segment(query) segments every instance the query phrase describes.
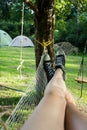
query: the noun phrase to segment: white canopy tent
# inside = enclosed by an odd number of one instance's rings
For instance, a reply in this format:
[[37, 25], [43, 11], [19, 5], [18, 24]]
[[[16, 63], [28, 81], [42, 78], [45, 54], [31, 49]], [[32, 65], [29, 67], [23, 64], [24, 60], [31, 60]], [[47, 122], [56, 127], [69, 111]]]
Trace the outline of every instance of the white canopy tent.
[[0, 30], [0, 47], [5, 46], [7, 46], [11, 43], [12, 39], [8, 33], [2, 30]]
[[14, 46], [18, 47], [23, 46], [21, 47], [26, 47], [31, 46], [29, 47], [34, 47], [34, 45], [32, 41], [30, 41], [32, 40], [27, 37], [22, 35], [19, 36], [15, 37], [12, 41], [9, 46]]

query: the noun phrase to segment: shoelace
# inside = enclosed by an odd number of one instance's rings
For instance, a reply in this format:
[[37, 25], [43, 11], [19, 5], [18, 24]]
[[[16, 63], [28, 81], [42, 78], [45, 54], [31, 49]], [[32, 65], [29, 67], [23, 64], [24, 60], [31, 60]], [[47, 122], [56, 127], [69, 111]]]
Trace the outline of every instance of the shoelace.
[[59, 56], [57, 56], [56, 61], [56, 63], [58, 63], [62, 65], [65, 65], [65, 60], [63, 55]]
[[54, 73], [52, 66], [53, 65], [49, 62], [46, 63], [46, 67], [47, 77], [49, 81], [52, 77], [53, 77]]

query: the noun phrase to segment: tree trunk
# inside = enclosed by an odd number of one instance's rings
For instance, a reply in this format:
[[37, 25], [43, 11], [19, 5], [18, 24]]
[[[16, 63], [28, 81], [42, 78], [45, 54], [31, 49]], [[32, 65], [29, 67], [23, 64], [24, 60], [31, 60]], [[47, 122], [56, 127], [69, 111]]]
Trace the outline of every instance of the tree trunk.
[[44, 48], [41, 44], [42, 44], [44, 40], [44, 42], [50, 41], [51, 43], [51, 44], [47, 46], [48, 52], [51, 58], [52, 62], [54, 62], [54, 53], [53, 49], [54, 39], [53, 35], [54, 31], [55, 14], [55, 0], [37, 0], [36, 2], [36, 6], [38, 10], [38, 14], [35, 13], [35, 40], [36, 38], [35, 43], [35, 50], [36, 62], [36, 66], [37, 68], [40, 61], [42, 53]]

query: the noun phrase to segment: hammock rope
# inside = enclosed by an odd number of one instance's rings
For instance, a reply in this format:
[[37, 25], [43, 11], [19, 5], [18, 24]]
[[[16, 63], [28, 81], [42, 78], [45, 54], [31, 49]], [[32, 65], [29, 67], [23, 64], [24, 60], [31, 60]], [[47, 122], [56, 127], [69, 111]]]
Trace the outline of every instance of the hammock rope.
[[82, 96], [82, 94], [84, 83], [87, 83], [87, 78], [84, 77], [84, 57], [86, 53], [86, 51], [87, 41], [84, 47], [84, 50], [82, 55], [82, 59], [80, 64], [80, 68], [79, 69], [77, 78], [74, 79], [79, 83], [81, 83], [81, 92], [80, 99]]
[[[20, 44], [20, 63], [18, 67], [17, 66], [17, 70], [21, 71], [20, 72], [20, 79], [22, 79], [22, 66], [24, 62], [23, 57], [23, 48], [22, 47], [23, 43], [23, 39], [21, 37]], [[21, 36], [23, 36], [24, 24], [24, 1], [22, 4], [22, 14], [21, 27]]]
[[50, 40], [46, 42], [42, 41], [44, 42], [41, 42], [35, 39], [35, 41], [41, 45], [45, 48], [49, 45], [52, 44], [53, 41], [50, 41]]

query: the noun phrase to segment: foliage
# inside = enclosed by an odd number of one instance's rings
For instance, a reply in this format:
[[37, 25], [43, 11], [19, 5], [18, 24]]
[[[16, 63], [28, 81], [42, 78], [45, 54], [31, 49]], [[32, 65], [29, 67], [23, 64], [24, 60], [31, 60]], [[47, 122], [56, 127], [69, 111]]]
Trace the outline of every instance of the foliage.
[[[13, 21], [20, 22], [22, 18], [21, 19], [22, 15], [22, 3], [16, 3], [12, 5], [10, 5], [10, 20]], [[27, 21], [29, 21], [32, 25], [33, 21], [33, 12], [29, 9], [30, 8], [25, 5], [24, 12], [24, 20]]]
[[74, 1], [70, 0], [56, 0], [56, 11], [57, 13], [56, 14], [59, 19], [62, 19], [60, 18], [67, 20], [67, 19], [73, 17], [71, 16], [76, 15], [77, 18], [78, 12], [81, 13], [82, 13], [87, 11], [87, 0], [72, 0]]
[[55, 26], [56, 30], [54, 31], [54, 35], [55, 43], [57, 43], [65, 40], [67, 29], [66, 31], [66, 27], [67, 23], [63, 20], [58, 20], [56, 23], [56, 28]]
[[[3, 21], [4, 20], [10, 21], [8, 20], [12, 21], [19, 22], [21, 21], [22, 11], [22, 2], [17, 0], [13, 2], [13, 1], [6, 0], [4, 1], [1, 0], [0, 3], [0, 7], [1, 7], [0, 12], [0, 16], [1, 20], [3, 17]], [[33, 12], [29, 9], [30, 8], [25, 5], [24, 11], [25, 13], [25, 17], [24, 17], [26, 21], [31, 21], [31, 25], [33, 22]]]
[[[67, 41], [69, 41], [76, 46], [79, 47], [80, 50], [83, 50], [87, 39], [87, 32], [86, 25], [87, 27], [87, 22], [82, 22], [78, 24], [77, 23], [73, 23], [71, 22], [68, 26], [67, 28], [68, 32], [68, 34], [66, 38]], [[73, 24], [73, 26], [70, 25]]]
[[87, 12], [83, 12], [80, 16], [79, 18], [81, 22], [86, 22], [87, 20]]
[[58, 19], [62, 19], [60, 18], [65, 19], [66, 19], [69, 14], [70, 14], [71, 10], [71, 3], [68, 1], [61, 0], [63, 1], [59, 0], [56, 0], [56, 16]]
[[86, 28], [87, 24], [87, 20], [86, 19], [84, 20], [83, 21], [82, 18], [80, 23], [78, 23], [73, 20], [69, 20], [68, 22], [61, 20], [63, 21], [60, 20], [58, 21], [56, 27], [57, 31], [55, 33], [55, 42], [57, 43], [63, 41], [61, 42], [66, 41], [67, 41], [71, 43], [75, 46], [78, 47], [82, 52], [87, 39], [87, 29]]
[[[83, 48], [86, 40], [87, 34], [86, 28], [85, 28], [87, 25], [87, 0], [56, 0], [56, 22], [54, 34], [55, 42], [68, 41], [72, 43], [74, 45], [80, 48], [80, 49]], [[2, 0], [0, 2], [0, 19], [1, 17], [0, 24], [0, 29], [4, 30], [10, 34], [12, 38], [13, 38], [18, 35], [20, 35], [21, 31], [21, 18], [22, 4], [21, 0], [6, 0], [2, 1]], [[34, 15], [32, 10], [25, 4], [25, 8], [24, 27], [24, 35], [25, 35], [34, 39]], [[79, 21], [80, 21], [77, 25], [78, 14], [78, 10], [79, 12]], [[31, 0], [34, 2], [35, 4], [35, 0]]]
[[9, 8], [7, 2], [7, 0], [2, 1], [2, 0], [0, 2], [0, 18], [3, 19], [7, 19], [5, 20], [9, 19], [10, 15]]
[[[0, 25], [1, 29], [7, 32], [8, 32], [9, 35], [13, 38], [21, 34], [21, 22], [13, 22], [7, 21], [9, 22], [3, 21], [1, 23], [0, 21]], [[27, 21], [24, 23], [24, 35], [26, 35], [28, 37], [32, 37], [32, 36], [34, 33], [34, 26], [32, 25]]]
[[[22, 11], [22, 2], [20, 0], [12, 1], [4, 0], [6, 1], [0, 1], [0, 8], [1, 6], [0, 13], [0, 19], [1, 17], [0, 22], [0, 29], [5, 31], [8, 32], [8, 35], [9, 33], [12, 38], [13, 38], [21, 34], [21, 27]], [[33, 17], [33, 13], [25, 4], [24, 13], [24, 35], [28, 36], [29, 37], [34, 37], [31, 35], [34, 35], [34, 27], [33, 22], [34, 24]], [[9, 12], [5, 12], [7, 11], [6, 7], [8, 8]], [[3, 9], [6, 15], [6, 18], [3, 12]]]

